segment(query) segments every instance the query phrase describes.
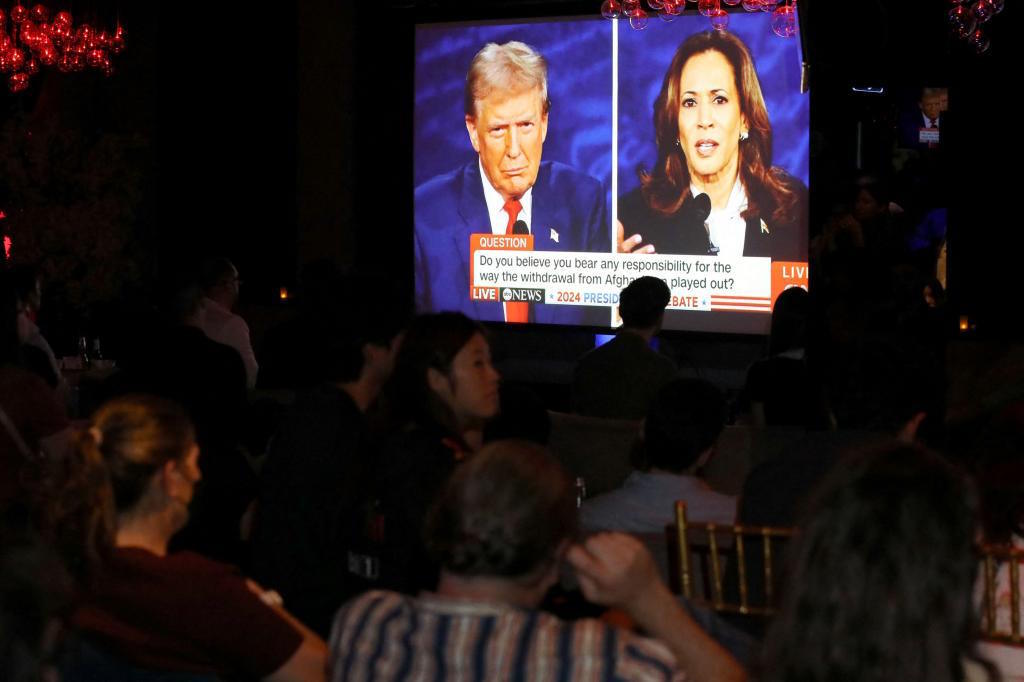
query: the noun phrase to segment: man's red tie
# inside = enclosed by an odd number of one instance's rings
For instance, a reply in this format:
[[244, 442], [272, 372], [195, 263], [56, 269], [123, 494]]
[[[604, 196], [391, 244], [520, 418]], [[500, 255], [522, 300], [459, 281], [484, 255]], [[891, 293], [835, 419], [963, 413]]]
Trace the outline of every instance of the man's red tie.
[[[527, 323], [529, 315], [529, 304], [525, 302], [505, 302], [505, 311], [506, 321], [510, 323]], [[508, 198], [504, 205], [504, 209], [508, 215], [508, 221], [505, 235], [511, 235], [514, 233], [514, 225], [521, 210], [522, 206], [519, 200], [514, 198]]]

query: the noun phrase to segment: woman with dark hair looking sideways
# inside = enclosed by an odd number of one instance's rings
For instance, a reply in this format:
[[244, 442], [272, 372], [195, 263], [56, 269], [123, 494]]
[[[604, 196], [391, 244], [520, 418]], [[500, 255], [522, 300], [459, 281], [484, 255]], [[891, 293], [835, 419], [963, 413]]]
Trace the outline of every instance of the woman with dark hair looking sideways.
[[435, 587], [437, 568], [427, 555], [421, 538], [422, 524], [431, 501], [457, 465], [479, 448], [484, 423], [499, 413], [499, 375], [491, 361], [490, 348], [483, 327], [461, 313], [448, 312], [421, 316], [413, 320], [402, 338], [391, 379], [384, 392], [387, 430], [383, 455], [377, 472], [371, 504], [380, 504], [376, 516], [384, 521], [380, 576], [383, 586], [410, 593]]

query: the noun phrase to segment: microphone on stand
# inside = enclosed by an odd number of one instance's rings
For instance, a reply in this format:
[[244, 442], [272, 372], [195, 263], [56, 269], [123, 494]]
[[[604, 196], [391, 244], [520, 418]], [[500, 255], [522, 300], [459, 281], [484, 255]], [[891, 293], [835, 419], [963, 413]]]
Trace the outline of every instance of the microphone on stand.
[[707, 253], [710, 255], [717, 255], [718, 249], [710, 240], [710, 231], [706, 221], [711, 211], [711, 204], [710, 197], [705, 193], [701, 193], [685, 203], [683, 207], [682, 218], [685, 225], [692, 225], [694, 230], [698, 225], [704, 229], [708, 242]]
[[512, 233], [515, 235], [529, 235], [529, 230], [527, 224], [522, 220], [517, 220], [513, 225]]

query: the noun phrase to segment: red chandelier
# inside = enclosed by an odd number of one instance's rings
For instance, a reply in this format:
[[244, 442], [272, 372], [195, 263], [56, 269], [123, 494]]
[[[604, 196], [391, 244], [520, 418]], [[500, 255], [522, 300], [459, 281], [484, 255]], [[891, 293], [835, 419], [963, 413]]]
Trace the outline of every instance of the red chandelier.
[[621, 16], [627, 18], [632, 29], [643, 30], [647, 26], [650, 16], [654, 15], [667, 22], [673, 21], [685, 12], [688, 1], [693, 4], [698, 12], [708, 18], [713, 29], [723, 31], [727, 29], [729, 22], [729, 13], [720, 5], [723, 3], [731, 6], [742, 5], [746, 11], [772, 13], [772, 30], [776, 35], [786, 38], [795, 36], [798, 31], [796, 8], [797, 0], [604, 0], [601, 10], [603, 16], [610, 19], [616, 19]]
[[981, 26], [1003, 11], [1005, 4], [1005, 0], [977, 0], [970, 2], [966, 0], [949, 0], [950, 8], [948, 14], [951, 30], [956, 36], [965, 41], [980, 54], [986, 52], [990, 46], [990, 42], [985, 30]]
[[0, 74], [6, 74], [9, 91], [16, 93], [28, 88], [30, 78], [35, 75], [44, 67], [53, 67], [64, 73], [84, 71], [87, 67], [98, 70], [109, 77], [113, 72], [111, 56], [120, 54], [126, 48], [123, 28], [118, 24], [112, 34], [87, 24], [74, 25], [71, 14], [63, 10], [51, 16], [51, 10], [40, 3], [29, 9], [17, 3], [6, 13], [0, 8]]

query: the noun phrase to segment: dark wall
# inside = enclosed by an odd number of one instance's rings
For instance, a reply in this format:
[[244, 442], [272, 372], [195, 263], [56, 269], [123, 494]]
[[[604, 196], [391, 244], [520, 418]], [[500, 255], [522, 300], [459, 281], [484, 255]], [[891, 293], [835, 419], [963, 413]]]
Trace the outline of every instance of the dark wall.
[[296, 255], [296, 133], [297, 127], [296, 40], [296, 9], [288, 3], [277, 3], [272, 10], [252, 10], [237, 3], [207, 4], [183, 15], [181, 3], [160, 2], [157, 9], [158, 53], [154, 76], [158, 80], [157, 121], [160, 253], [161, 270], [210, 254], [226, 254], [237, 262], [252, 291], [274, 288], [277, 282], [291, 278]]

